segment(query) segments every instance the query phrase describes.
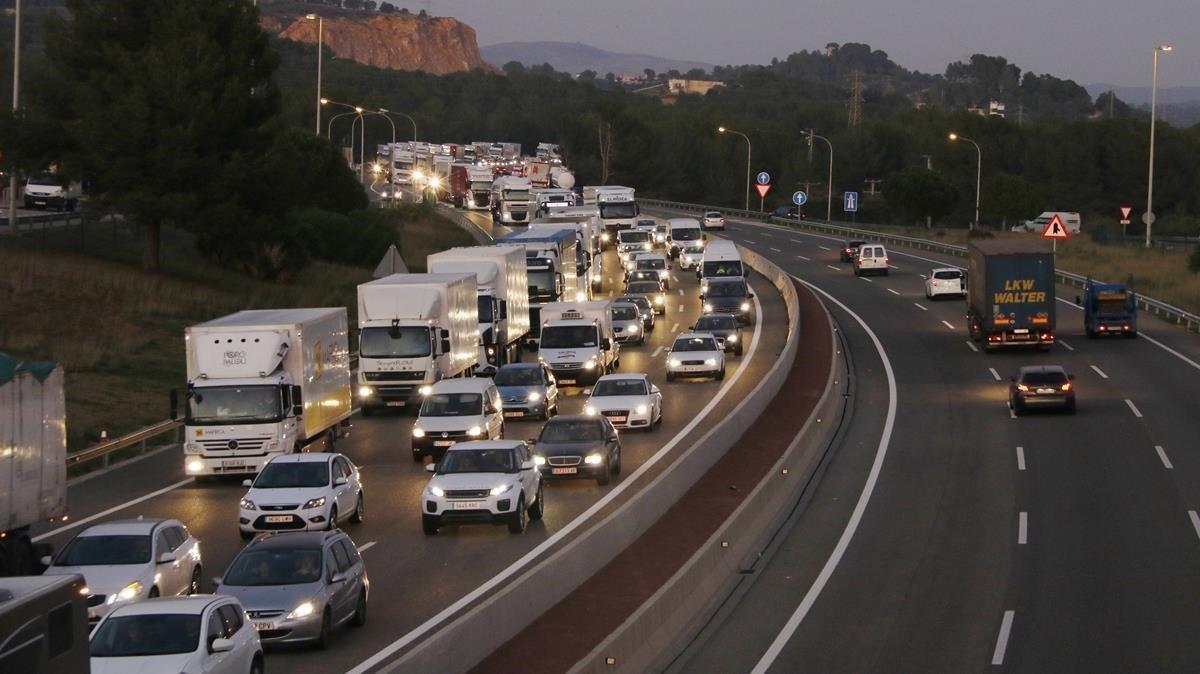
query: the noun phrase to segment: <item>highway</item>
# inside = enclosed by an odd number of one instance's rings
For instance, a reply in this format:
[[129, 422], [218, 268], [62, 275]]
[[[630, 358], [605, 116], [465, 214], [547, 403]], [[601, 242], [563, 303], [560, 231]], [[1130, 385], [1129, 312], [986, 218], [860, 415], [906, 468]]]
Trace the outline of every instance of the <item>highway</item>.
[[[1194, 406], [1200, 394], [1200, 349], [1195, 336], [1143, 315], [1138, 340], [1090, 340], [1083, 335], [1081, 312], [1069, 304], [1076, 291], [1059, 288], [1058, 343], [1051, 352], [1003, 351], [984, 355], [966, 340], [963, 301], [925, 299], [921, 274], [944, 263], [961, 265], [963, 260], [893, 249], [890, 276], [858, 278], [838, 259], [836, 238], [775, 227], [731, 222], [728, 237], [761, 253], [819, 290], [849, 340], [857, 389], [852, 423], [810, 501], [789, 521], [768, 560], [671, 668], [678, 672], [1047, 671], [1198, 671], [1200, 648], [1193, 637], [1200, 625], [1200, 517], [1200, 458], [1193, 452], [1200, 425]], [[1077, 376], [1079, 411], [1076, 417], [1050, 414], [1014, 418], [1006, 407], [1007, 379], [1023, 364], [1058, 363]]]
[[[705, 423], [692, 423], [699, 411], [719, 396], [710, 416], [718, 419], [754, 386], [783, 346], [785, 314], [781, 298], [767, 282], [751, 280], [759, 300], [762, 329], [758, 346], [740, 358], [729, 355], [726, 382], [696, 381], [665, 382], [665, 352], [676, 335], [697, 318], [700, 306], [695, 276], [676, 271], [663, 314], [645, 346], [622, 346], [620, 372], [647, 371], [664, 392], [664, 425], [651, 433], [623, 432], [623, 474], [606, 488], [589, 481], [554, 482], [546, 490], [546, 517], [520, 536], [510, 535], [505, 527], [481, 525], [448, 526], [435, 538], [421, 534], [418, 495], [429, 478], [422, 466], [412, 461], [408, 440], [414, 417], [407, 415], [354, 416], [348, 436], [338, 440], [335, 447], [362, 468], [367, 517], [365, 523], [345, 528], [363, 552], [371, 582], [368, 626], [338, 631], [326, 653], [298, 647], [269, 650], [267, 667], [292, 672], [347, 671], [407, 634], [419, 633], [422, 625], [532, 553], [608, 493], [622, 488], [633, 473], [669, 443], [674, 449], [634, 486], [638, 488], [671, 463], [670, 458], [707, 430]], [[71, 530], [39, 533], [58, 549], [85, 523], [140, 516], [178, 518], [203, 543], [205, 589], [212, 589], [211, 577], [219, 576], [243, 544], [236, 530], [237, 503], [244, 490], [239, 481], [199, 485], [184, 477], [178, 447], [114, 467], [101, 475], [71, 485], [68, 496], [74, 523]], [[528, 438], [536, 435], [539, 423], [508, 421], [506, 438]], [[569, 387], [560, 412], [580, 413], [586, 390]], [[606, 253], [606, 291], [619, 285], [615, 253]], [[490, 227], [486, 214], [474, 213], [471, 217]]]

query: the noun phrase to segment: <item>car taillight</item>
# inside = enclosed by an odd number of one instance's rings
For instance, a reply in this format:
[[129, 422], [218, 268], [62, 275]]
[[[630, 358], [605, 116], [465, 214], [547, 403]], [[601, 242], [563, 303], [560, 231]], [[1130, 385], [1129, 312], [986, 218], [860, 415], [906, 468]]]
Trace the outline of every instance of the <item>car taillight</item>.
[[1060, 387], [1062, 391], [1068, 391], [1071, 389], [1071, 385], [1069, 382], [1061, 385], [1061, 387]]

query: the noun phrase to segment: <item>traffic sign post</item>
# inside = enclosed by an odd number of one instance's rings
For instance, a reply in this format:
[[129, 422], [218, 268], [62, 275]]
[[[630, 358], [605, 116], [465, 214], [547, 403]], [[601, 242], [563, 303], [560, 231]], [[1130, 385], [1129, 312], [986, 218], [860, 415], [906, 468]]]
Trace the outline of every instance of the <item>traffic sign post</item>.
[[1056, 213], [1046, 225], [1041, 237], [1051, 239], [1053, 243], [1053, 249], [1056, 253], [1056, 248], [1057, 240], [1061, 239], [1065, 241], [1069, 238], [1069, 234], [1060, 216]]
[[859, 192], [844, 192], [844, 212], [854, 213], [858, 210], [859, 198]]
[[1121, 206], [1120, 209], [1121, 217], [1119, 222], [1123, 228], [1123, 236], [1127, 236], [1127, 227], [1130, 223], [1130, 216], [1132, 212], [1132, 207], [1128, 206]]
[[757, 185], [770, 185], [771, 181], [770, 173], [764, 171], [757, 173], [756, 180]]
[[803, 191], [795, 191], [792, 196], [792, 203], [798, 207], [803, 206], [807, 201], [807, 194]]
[[[770, 182], [764, 183], [758, 182], [755, 187], [760, 197], [760, 213], [764, 211], [764, 200], [771, 187]], [[767, 176], [766, 172], [758, 174], [760, 181], [763, 176]]]

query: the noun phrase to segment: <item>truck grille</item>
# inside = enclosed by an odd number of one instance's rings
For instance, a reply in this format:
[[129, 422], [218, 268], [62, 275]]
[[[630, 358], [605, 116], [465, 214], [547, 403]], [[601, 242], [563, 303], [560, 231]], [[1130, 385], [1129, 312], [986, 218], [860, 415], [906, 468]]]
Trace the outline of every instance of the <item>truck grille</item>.
[[579, 362], [566, 362], [562, 363], [552, 363], [550, 367], [554, 370], [577, 370], [583, 368], [583, 363]]
[[487, 497], [489, 494], [489, 490], [485, 489], [480, 490], [446, 490], [445, 493], [446, 498], [455, 499], [478, 499]]
[[398, 372], [363, 372], [364, 381], [374, 382], [375, 381], [422, 381], [425, 375], [424, 371], [400, 371]]
[[548, 463], [553, 466], [577, 466], [581, 461], [581, 457], [577, 456], [554, 456], [547, 459]]
[[266, 443], [270, 438], [236, 438], [230, 439], [221, 438], [217, 439], [199, 439], [198, 441], [205, 451], [261, 451]]

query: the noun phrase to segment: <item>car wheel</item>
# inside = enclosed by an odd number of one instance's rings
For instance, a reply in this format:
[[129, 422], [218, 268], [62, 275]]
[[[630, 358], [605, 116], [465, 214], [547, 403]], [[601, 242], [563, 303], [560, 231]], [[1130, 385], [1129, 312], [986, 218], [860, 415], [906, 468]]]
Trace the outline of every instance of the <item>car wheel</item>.
[[440, 519], [438, 516], [422, 514], [422, 528], [425, 535], [430, 536], [435, 535], [438, 533], [440, 526]]
[[336, 505], [332, 505], [330, 510], [326, 528], [327, 531], [331, 531], [337, 529], [337, 524], [338, 514]]
[[318, 637], [314, 640], [312, 645], [315, 650], [327, 650], [329, 646], [331, 626], [331, 615], [330, 611], [327, 607], [322, 613], [321, 626]]
[[196, 565], [193, 569], [189, 585], [186, 593], [189, 595], [199, 594], [202, 575], [202, 568], [200, 565]]
[[596, 482], [598, 486], [605, 486], [609, 485], [611, 480], [610, 475], [611, 472], [609, 464], [605, 464], [602, 472], [597, 475]]
[[715, 378], [716, 378], [717, 381], [723, 381], [725, 377], [725, 370], [723, 367], [717, 374]]
[[544, 512], [544, 488], [543, 483], [539, 482], [539, 484], [536, 499], [533, 505], [528, 511], [530, 520], [538, 520], [542, 519]]
[[518, 502], [516, 510], [508, 516], [508, 526], [510, 533], [518, 534], [524, 532], [526, 527], [528, 514], [526, 508], [523, 493]]
[[615, 458], [612, 464], [612, 475], [619, 475], [621, 472], [621, 455], [619, 447], [616, 453]]
[[148, 598], [158, 598], [160, 595], [160, 589], [156, 586], [152, 586], [148, 594]]
[[242, 540], [246, 540], [246, 541], [250, 540], [254, 537], [255, 533], [252, 531], [245, 531], [239, 529], [239, 533]]
[[255, 656], [250, 668], [249, 673], [252, 674], [265, 674], [264, 665], [262, 660], [260, 656]]
[[353, 523], [360, 524], [365, 520], [365, 507], [364, 498], [362, 493], [360, 490], [355, 508], [351, 516], [351, 520]]
[[358, 601], [352, 618], [350, 624], [355, 627], [361, 627], [365, 625], [367, 621], [367, 599], [366, 590], [360, 592]]

